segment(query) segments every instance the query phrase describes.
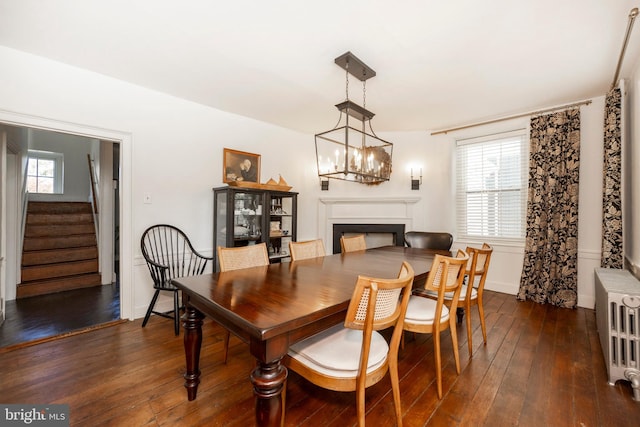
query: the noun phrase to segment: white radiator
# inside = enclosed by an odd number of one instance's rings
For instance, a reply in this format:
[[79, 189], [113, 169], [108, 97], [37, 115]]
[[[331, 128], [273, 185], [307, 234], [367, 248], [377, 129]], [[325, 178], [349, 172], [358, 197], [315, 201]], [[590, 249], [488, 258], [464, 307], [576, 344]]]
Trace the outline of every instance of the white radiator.
[[608, 381], [611, 386], [619, 379], [631, 381], [635, 400], [640, 402], [640, 283], [629, 271], [618, 269], [596, 268], [595, 273], [596, 301], [596, 316], [597, 326], [608, 374]]

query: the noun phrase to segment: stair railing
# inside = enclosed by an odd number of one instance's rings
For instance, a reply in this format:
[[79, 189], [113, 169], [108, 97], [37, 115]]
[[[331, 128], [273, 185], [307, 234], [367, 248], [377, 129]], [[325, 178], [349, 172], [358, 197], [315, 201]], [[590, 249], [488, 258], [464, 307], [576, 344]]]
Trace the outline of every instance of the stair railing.
[[93, 210], [95, 214], [98, 214], [97, 193], [98, 193], [97, 186], [96, 181], [97, 183], [97, 179], [95, 176], [95, 171], [93, 166], [93, 162], [89, 154], [87, 154], [87, 158], [88, 162], [90, 179], [90, 189], [92, 205]]
[[89, 175], [90, 185], [89, 189], [91, 202], [91, 210], [93, 213], [93, 219], [97, 229], [98, 227], [98, 188], [97, 181], [95, 174], [95, 170], [93, 167], [93, 160], [91, 160], [91, 156], [87, 153], [87, 162], [89, 162]]
[[91, 209], [93, 217], [93, 221], [95, 229], [95, 233], [97, 245], [96, 246], [98, 254], [98, 261], [99, 271], [102, 271], [101, 267], [102, 263], [101, 245], [101, 241], [99, 232], [98, 203], [97, 204], [98, 196], [98, 186], [97, 184], [98, 180], [96, 176], [95, 171], [94, 164], [91, 158], [90, 154], [87, 154], [88, 165], [89, 169], [90, 181], [90, 193]]
[[96, 237], [99, 237], [98, 208], [97, 198], [98, 194], [97, 183], [97, 179], [95, 175], [95, 171], [93, 166], [93, 162], [90, 155], [87, 153], [87, 158], [88, 162], [90, 179], [90, 199], [92, 207], [92, 211], [96, 230]]

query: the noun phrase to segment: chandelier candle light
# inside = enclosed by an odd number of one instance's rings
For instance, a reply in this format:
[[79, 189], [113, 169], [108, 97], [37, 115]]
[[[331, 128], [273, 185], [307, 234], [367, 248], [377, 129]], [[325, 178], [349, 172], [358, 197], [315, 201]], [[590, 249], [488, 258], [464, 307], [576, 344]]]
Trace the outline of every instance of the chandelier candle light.
[[[390, 179], [392, 159], [393, 144], [377, 137], [371, 126], [371, 120], [375, 114], [366, 109], [366, 80], [376, 75], [375, 71], [370, 68], [351, 53], [348, 52], [335, 59], [335, 63], [346, 71], [346, 100], [336, 105], [340, 115], [337, 125], [333, 129], [315, 135], [316, 151], [318, 173], [322, 184], [328, 188], [328, 178], [357, 182], [372, 185], [381, 183]], [[349, 99], [349, 73], [363, 82], [363, 106], [358, 105]], [[365, 129], [368, 122], [369, 132]]]

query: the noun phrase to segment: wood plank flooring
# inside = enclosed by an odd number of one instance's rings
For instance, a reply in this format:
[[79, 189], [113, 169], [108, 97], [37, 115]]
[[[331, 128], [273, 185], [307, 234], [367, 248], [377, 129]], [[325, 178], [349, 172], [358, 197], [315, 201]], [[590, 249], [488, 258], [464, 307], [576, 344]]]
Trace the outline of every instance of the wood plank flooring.
[[[594, 311], [585, 309], [569, 310], [515, 300], [514, 296], [486, 291], [485, 309], [488, 329], [488, 345], [483, 345], [476, 312], [473, 316], [473, 357], [469, 359], [464, 324], [459, 326], [461, 374], [456, 376], [449, 333], [443, 334], [443, 400], [437, 399], [432, 338], [421, 334], [414, 340], [409, 335], [399, 363], [404, 426], [640, 426], [640, 402], [633, 401], [630, 383], [620, 380], [614, 387], [607, 384], [605, 367], [596, 330]], [[182, 377], [185, 367], [182, 336], [174, 337], [171, 321], [153, 316], [145, 329], [138, 320], [0, 354], [0, 403], [65, 403], [70, 405], [71, 426], [245, 426], [253, 424], [254, 400], [248, 376], [254, 365], [246, 345], [233, 336], [228, 363], [222, 364], [223, 330], [208, 319], [205, 324], [201, 362], [202, 376], [197, 400], [188, 403]], [[354, 394], [322, 390], [291, 372], [288, 379], [285, 426], [353, 426], [356, 422]], [[373, 426], [393, 426], [395, 422], [390, 384], [388, 378], [367, 390], [367, 424]]]
[[72, 333], [116, 321], [120, 318], [119, 285], [115, 283], [109, 285], [95, 286], [13, 300], [6, 302], [6, 320], [0, 327], [0, 352], [32, 343], [46, 341], [56, 336]]

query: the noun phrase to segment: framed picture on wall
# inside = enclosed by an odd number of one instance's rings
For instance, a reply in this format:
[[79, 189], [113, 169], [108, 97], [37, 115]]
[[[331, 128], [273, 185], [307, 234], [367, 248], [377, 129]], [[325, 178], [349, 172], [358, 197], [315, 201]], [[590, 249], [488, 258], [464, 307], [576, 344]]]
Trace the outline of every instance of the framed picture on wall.
[[223, 148], [223, 182], [227, 183], [239, 181], [244, 181], [258, 183], [260, 182], [260, 155], [226, 148]]

